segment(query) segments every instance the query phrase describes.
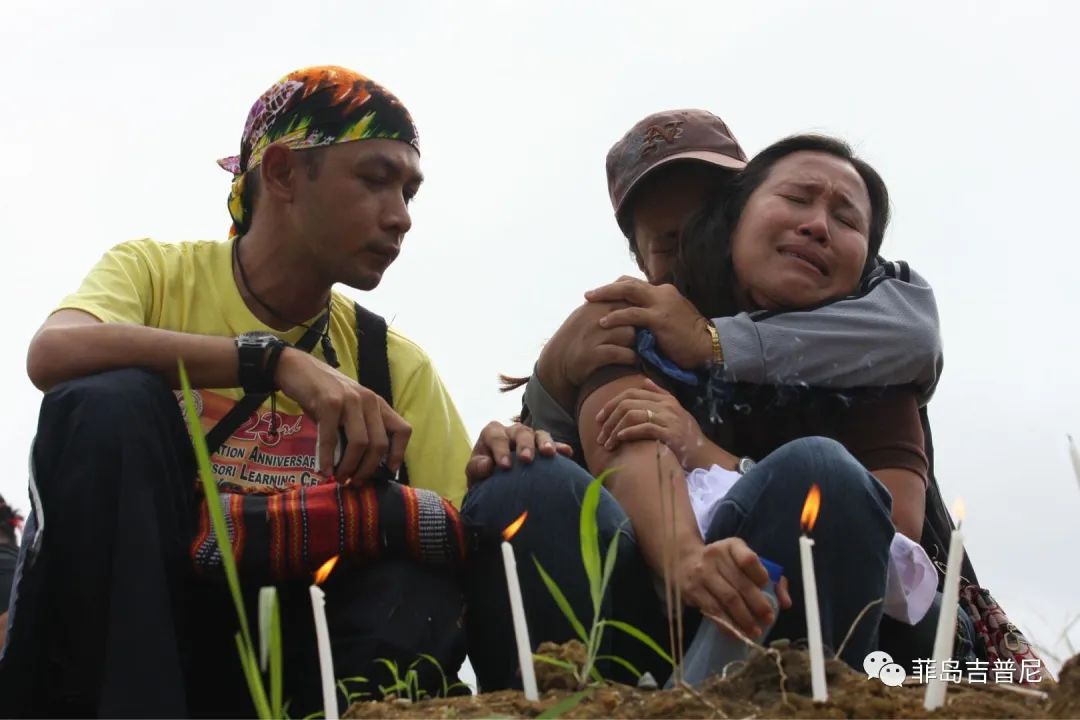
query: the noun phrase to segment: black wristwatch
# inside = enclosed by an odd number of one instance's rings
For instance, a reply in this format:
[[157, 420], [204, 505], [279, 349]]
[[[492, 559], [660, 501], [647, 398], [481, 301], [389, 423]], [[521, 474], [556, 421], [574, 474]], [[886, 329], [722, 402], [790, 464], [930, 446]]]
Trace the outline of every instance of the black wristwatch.
[[246, 393], [269, 393], [276, 390], [274, 379], [276, 368], [283, 351], [289, 344], [268, 332], [250, 332], [235, 338], [235, 343], [238, 350], [238, 375], [240, 385]]

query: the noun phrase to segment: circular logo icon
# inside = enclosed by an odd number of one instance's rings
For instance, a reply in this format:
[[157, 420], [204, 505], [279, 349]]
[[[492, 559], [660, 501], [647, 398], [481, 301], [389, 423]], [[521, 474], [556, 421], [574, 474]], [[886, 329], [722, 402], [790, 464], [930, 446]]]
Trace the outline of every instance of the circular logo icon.
[[879, 674], [882, 668], [887, 665], [893, 663], [893, 659], [888, 653], [881, 651], [875, 651], [868, 654], [864, 660], [864, 670], [867, 674], [869, 678], [879, 678]]
[[906, 678], [906, 671], [901, 665], [894, 663], [890, 663], [885, 665], [880, 669], [879, 678], [885, 685], [892, 687], [898, 687], [902, 685]]

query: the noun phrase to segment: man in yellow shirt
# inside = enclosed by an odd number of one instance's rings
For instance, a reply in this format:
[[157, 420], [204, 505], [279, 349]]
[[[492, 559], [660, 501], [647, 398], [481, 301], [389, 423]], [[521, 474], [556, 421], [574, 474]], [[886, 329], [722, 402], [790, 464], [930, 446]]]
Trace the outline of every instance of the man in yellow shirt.
[[[5, 710], [16, 714], [106, 716], [253, 715], [233, 640], [237, 622], [220, 579], [220, 553], [195, 487], [191, 446], [177, 403], [177, 359], [183, 359], [195, 389], [197, 411], [214, 453], [212, 463], [248, 599], [260, 584], [277, 583], [282, 599], [287, 694], [293, 716], [302, 717], [320, 705], [311, 613], [306, 591], [313, 570], [335, 554], [345, 561], [324, 585], [338, 677], [367, 676], [369, 691], [382, 679], [379, 658], [407, 667], [423, 653], [433, 655], [452, 678], [464, 659], [461, 592], [455, 575], [468, 543], [456, 511], [470, 479], [477, 480], [508, 464], [514, 443], [522, 460], [557, 451], [549, 435], [491, 424], [471, 452], [460, 416], [425, 352], [332, 288], [338, 282], [363, 291], [376, 287], [411, 226], [408, 204], [422, 183], [416, 127], [402, 103], [375, 82], [343, 68], [327, 66], [291, 72], [263, 94], [250, 111], [238, 156], [219, 162], [235, 176], [228, 203], [233, 225], [228, 242], [161, 244], [146, 239], [122, 244], [111, 250], [45, 322], [29, 349], [28, 373], [45, 392], [34, 453], [34, 526], [14, 595], [8, 647], [0, 663]], [[422, 667], [421, 682], [435, 689], [440, 668]]]

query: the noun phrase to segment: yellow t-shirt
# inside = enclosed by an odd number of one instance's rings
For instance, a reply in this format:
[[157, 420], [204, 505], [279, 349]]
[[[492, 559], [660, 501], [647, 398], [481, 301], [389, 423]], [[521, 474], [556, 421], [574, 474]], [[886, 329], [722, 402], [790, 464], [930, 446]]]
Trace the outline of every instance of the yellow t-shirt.
[[[301, 326], [283, 334], [267, 326], [252, 314], [242, 299], [233, 277], [231, 258], [232, 242], [198, 242], [165, 244], [145, 239], [120, 244], [107, 252], [87, 276], [77, 292], [65, 298], [57, 309], [75, 309], [87, 312], [103, 322], [135, 324], [194, 334], [233, 337], [251, 331], [269, 332], [295, 344], [305, 332]], [[470, 445], [464, 424], [435, 369], [423, 350], [391, 328], [387, 334], [387, 349], [394, 408], [414, 429], [404, 457], [412, 486], [433, 490], [459, 506], [466, 487], [464, 470], [470, 454]], [[292, 400], [279, 392], [276, 399], [276, 434], [271, 434], [270, 401], [239, 427], [211, 459], [220, 487], [236, 492], [269, 493], [322, 482], [315, 457], [316, 423]], [[330, 337], [344, 375], [357, 379], [357, 344], [353, 301], [335, 291], [331, 304]], [[195, 393], [203, 429], [208, 431], [243, 395], [242, 389], [202, 389]], [[312, 352], [322, 359], [320, 345]]]

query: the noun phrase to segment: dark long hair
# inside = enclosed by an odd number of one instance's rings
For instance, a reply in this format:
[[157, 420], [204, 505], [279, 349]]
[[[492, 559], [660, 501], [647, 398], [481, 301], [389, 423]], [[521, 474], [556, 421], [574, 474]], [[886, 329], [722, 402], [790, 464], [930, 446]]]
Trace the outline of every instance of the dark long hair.
[[0, 545], [7, 544], [15, 545], [15, 529], [21, 527], [23, 520], [22, 515], [16, 510], [7, 504], [1, 495], [0, 498]]
[[673, 272], [673, 283], [686, 298], [693, 302], [705, 317], [721, 317], [737, 314], [740, 310], [736, 296], [736, 281], [732, 260], [731, 242], [734, 231], [750, 196], [766, 180], [776, 163], [784, 157], [800, 151], [822, 152], [837, 157], [851, 164], [865, 183], [871, 204], [871, 215], [868, 235], [869, 247], [866, 271], [875, 263], [890, 216], [888, 189], [875, 168], [856, 156], [847, 142], [829, 136], [804, 134], [789, 137], [772, 144], [757, 154], [731, 182], [725, 192], [713, 198], [705, 208], [691, 219], [684, 228]]

